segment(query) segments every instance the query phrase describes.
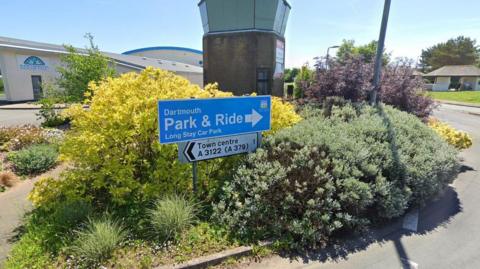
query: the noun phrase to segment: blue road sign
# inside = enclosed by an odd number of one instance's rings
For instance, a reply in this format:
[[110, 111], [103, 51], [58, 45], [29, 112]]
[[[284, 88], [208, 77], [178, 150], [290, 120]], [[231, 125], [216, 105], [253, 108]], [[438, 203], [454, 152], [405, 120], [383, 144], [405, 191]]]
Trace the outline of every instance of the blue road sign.
[[270, 130], [271, 118], [271, 96], [252, 96], [250, 97], [239, 97], [200, 99], [168, 100], [162, 100], [158, 102], [158, 112], [160, 136], [160, 143], [165, 144], [205, 139], [207, 138], [228, 136], [245, 133], [252, 133]]

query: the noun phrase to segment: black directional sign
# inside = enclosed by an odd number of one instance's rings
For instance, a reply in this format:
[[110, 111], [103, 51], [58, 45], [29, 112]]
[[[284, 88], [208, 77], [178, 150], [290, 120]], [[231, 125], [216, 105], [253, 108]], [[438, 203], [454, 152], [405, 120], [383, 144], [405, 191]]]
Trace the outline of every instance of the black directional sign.
[[193, 149], [195, 145], [195, 142], [189, 142], [187, 147], [185, 149], [184, 153], [187, 158], [191, 161], [195, 161], [196, 159], [194, 154], [193, 153]]
[[258, 148], [261, 137], [261, 133], [248, 134], [235, 136], [207, 139], [206, 140], [192, 141], [179, 144], [179, 159], [183, 162], [193, 162], [217, 158], [239, 154], [253, 152]]

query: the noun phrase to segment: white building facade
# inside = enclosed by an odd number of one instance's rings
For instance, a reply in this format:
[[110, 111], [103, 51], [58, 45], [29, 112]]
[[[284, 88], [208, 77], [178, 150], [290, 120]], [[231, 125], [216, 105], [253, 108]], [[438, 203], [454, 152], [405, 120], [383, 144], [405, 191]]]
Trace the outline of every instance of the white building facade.
[[[14, 102], [36, 100], [42, 97], [43, 91], [42, 85], [46, 83], [54, 83], [59, 76], [57, 68], [61, 63], [60, 59], [62, 55], [67, 53], [63, 46], [22, 40], [9, 38], [0, 37], [0, 68], [4, 85], [6, 101]], [[138, 72], [150, 66], [173, 72], [188, 79], [189, 81], [202, 87], [203, 85], [203, 69], [199, 66], [181, 62], [177, 62], [161, 59], [111, 53], [103, 53], [114, 62], [116, 71], [120, 74], [128, 72]], [[84, 51], [79, 49], [80, 52]]]

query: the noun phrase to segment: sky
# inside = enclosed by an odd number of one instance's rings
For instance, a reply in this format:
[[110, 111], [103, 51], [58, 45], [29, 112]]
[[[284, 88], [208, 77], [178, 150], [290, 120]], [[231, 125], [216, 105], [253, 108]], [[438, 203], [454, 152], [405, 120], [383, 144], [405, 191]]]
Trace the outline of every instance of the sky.
[[[176, 46], [187, 47], [201, 50], [203, 31], [197, 5], [198, 0], [10, 0], [0, 0], [0, 36], [57, 44], [69, 44], [79, 47], [85, 47], [88, 42], [83, 36], [88, 32], [94, 35], [96, 43], [101, 50], [119, 53], [138, 48], [153, 46]], [[363, 44], [378, 38], [384, 0], [288, 0], [292, 7], [286, 33], [286, 67], [300, 66], [307, 62], [313, 63], [313, 58], [317, 56], [325, 56], [328, 46], [340, 45], [343, 39], [353, 39], [358, 44]], [[480, 41], [480, 0], [392, 0], [389, 22], [386, 39], [386, 49], [395, 57], [407, 57], [417, 61], [422, 49], [460, 35], [468, 36]]]

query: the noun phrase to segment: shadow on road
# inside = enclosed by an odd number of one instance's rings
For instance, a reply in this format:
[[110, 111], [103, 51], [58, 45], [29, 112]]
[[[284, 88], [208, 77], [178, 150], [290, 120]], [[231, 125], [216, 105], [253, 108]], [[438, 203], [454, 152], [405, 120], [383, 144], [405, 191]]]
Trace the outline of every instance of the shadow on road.
[[475, 169], [471, 167], [466, 165], [462, 165], [460, 168], [459, 173], [461, 173], [459, 174], [468, 172], [472, 171], [476, 171]]
[[[305, 254], [294, 256], [290, 254], [287, 257], [293, 260], [301, 260], [305, 263], [316, 261], [324, 262], [328, 260], [339, 261], [347, 258], [348, 255], [365, 250], [370, 244], [377, 243], [383, 244], [387, 242], [393, 242], [395, 246], [400, 263], [406, 268], [415, 268], [409, 262], [409, 257], [401, 241], [402, 237], [406, 237], [418, 234], [424, 235], [433, 231], [449, 223], [454, 216], [462, 211], [461, 203], [456, 192], [450, 185], [444, 193], [431, 202], [425, 207], [420, 210], [418, 228], [416, 232], [409, 231], [402, 229], [403, 218], [396, 219], [389, 223], [383, 228], [370, 230], [359, 235], [350, 234], [345, 236], [322, 250], [309, 252]], [[354, 239], [347, 239], [354, 237]]]

